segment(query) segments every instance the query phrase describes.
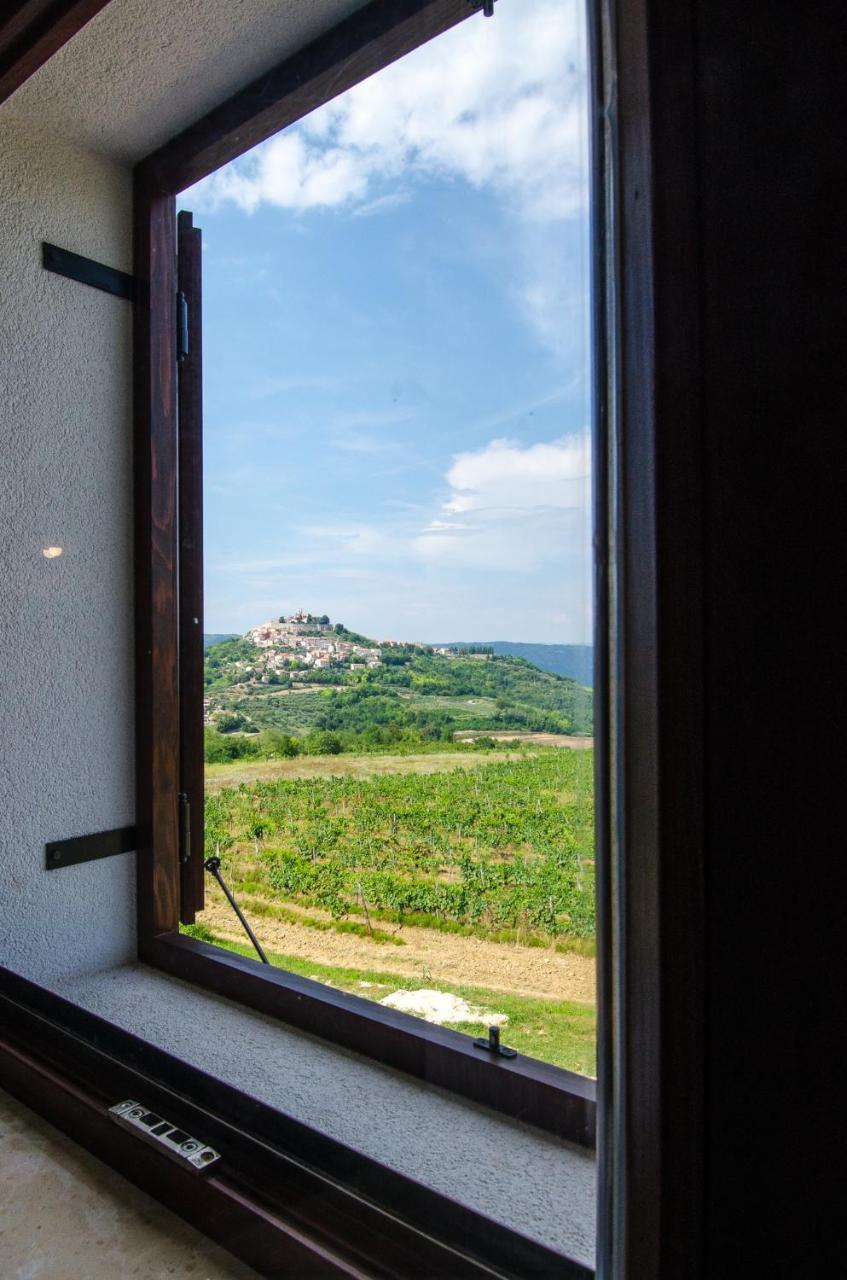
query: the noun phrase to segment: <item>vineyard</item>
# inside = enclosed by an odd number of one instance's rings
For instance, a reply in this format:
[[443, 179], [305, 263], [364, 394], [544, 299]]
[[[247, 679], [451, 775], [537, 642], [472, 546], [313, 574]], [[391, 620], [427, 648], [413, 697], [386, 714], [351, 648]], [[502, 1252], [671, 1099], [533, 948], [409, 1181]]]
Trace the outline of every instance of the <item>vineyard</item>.
[[474, 768], [429, 775], [339, 776], [262, 781], [208, 792], [206, 802], [206, 854], [218, 853], [240, 892], [258, 895], [257, 902], [320, 909], [334, 922], [346, 922], [376, 940], [390, 937], [402, 946], [402, 929], [387, 935], [374, 921], [471, 933], [492, 940], [565, 947], [593, 937], [594, 897], [592, 752], [544, 749]]

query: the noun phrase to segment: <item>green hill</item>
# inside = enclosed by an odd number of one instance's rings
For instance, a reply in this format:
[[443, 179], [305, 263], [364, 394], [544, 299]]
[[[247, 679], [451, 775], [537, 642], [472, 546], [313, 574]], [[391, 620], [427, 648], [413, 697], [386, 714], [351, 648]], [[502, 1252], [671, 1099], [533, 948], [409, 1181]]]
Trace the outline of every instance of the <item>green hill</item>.
[[523, 658], [542, 670], [574, 679], [584, 686], [591, 687], [593, 683], [593, 647], [589, 645], [538, 644], [506, 641], [459, 642], [449, 647], [464, 649], [486, 647], [491, 649], [497, 656], [511, 656]]
[[206, 655], [207, 716], [211, 725], [224, 733], [274, 730], [300, 738], [317, 734], [339, 736], [343, 748], [452, 740], [457, 730], [550, 732], [564, 734], [590, 734], [593, 729], [593, 693], [574, 679], [541, 669], [524, 658], [501, 654], [437, 653], [427, 647], [387, 645], [340, 628], [326, 639], [370, 647], [339, 654], [343, 645], [321, 652], [319, 665], [307, 648], [294, 649], [294, 642], [260, 646], [245, 638], [229, 638], [209, 648]]
[[227, 640], [239, 638], [236, 633], [213, 633], [211, 634], [204, 634], [204, 649], [206, 650]]

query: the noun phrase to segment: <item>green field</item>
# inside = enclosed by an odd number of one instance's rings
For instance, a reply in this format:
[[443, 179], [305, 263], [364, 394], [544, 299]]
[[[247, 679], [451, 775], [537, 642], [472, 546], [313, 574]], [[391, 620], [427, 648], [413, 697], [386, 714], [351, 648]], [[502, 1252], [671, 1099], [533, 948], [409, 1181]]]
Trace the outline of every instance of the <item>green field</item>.
[[[447, 930], [469, 929], [499, 940], [587, 939], [594, 933], [592, 752], [548, 749], [469, 770], [369, 777], [338, 776], [261, 781], [209, 792], [206, 803], [206, 851], [224, 856], [244, 888], [327, 910], [337, 919], [363, 915]], [[249, 855], [250, 872], [245, 872], [244, 853]]]
[[434, 711], [445, 712], [455, 723], [455, 728], [464, 728], [475, 727], [479, 724], [490, 726], [496, 724], [497, 710], [497, 703], [495, 699], [484, 697], [474, 697], [411, 693], [399, 695], [400, 700], [405, 706], [414, 711]]
[[281, 694], [277, 692], [260, 693], [252, 691], [238, 700], [238, 705], [254, 722], [263, 726], [277, 729], [285, 733], [300, 736], [319, 726], [319, 722], [326, 699], [322, 690], [293, 691]]
[[[419, 754], [374, 754], [242, 760], [208, 766], [205, 811], [206, 853], [220, 855], [225, 875], [276, 964], [368, 999], [380, 999], [398, 990], [442, 990], [509, 1019], [504, 1039], [522, 1052], [580, 1072], [593, 1072], [594, 1010], [583, 980], [594, 946], [594, 864], [593, 751], [548, 747], [484, 749], [465, 745]], [[222, 899], [213, 893], [197, 934], [239, 950], [238, 927]], [[462, 1023], [455, 1028], [467, 1034], [484, 1034], [484, 1016], [478, 1024]]]

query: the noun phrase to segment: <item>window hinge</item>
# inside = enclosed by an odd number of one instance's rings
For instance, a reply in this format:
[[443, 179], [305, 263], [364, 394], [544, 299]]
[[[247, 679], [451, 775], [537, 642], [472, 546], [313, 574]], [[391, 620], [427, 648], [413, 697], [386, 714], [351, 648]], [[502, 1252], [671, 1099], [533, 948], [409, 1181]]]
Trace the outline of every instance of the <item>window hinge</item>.
[[178, 798], [179, 838], [179, 863], [185, 863], [190, 859], [191, 845], [190, 812], [190, 803], [186, 793], [180, 792]]
[[189, 310], [187, 298], [183, 291], [178, 291], [176, 300], [177, 312], [176, 318], [177, 322], [177, 362], [181, 362], [189, 355]]

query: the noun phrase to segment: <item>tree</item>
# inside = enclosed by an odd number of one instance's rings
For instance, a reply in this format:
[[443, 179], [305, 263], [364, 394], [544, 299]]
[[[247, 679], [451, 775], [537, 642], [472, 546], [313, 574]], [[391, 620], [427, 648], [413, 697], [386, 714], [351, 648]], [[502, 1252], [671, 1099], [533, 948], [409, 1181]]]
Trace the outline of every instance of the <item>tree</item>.
[[229, 712], [225, 712], [219, 716], [216, 726], [218, 732], [224, 734], [236, 732], [240, 730], [248, 730], [254, 727], [247, 716], [238, 711], [233, 711]]
[[343, 751], [343, 742], [337, 734], [325, 730], [309, 734], [304, 745], [307, 752], [311, 754], [324, 755], [337, 755]]
[[299, 753], [299, 744], [293, 737], [274, 728], [269, 728], [261, 731], [258, 741], [259, 752], [266, 758], [292, 758]]

